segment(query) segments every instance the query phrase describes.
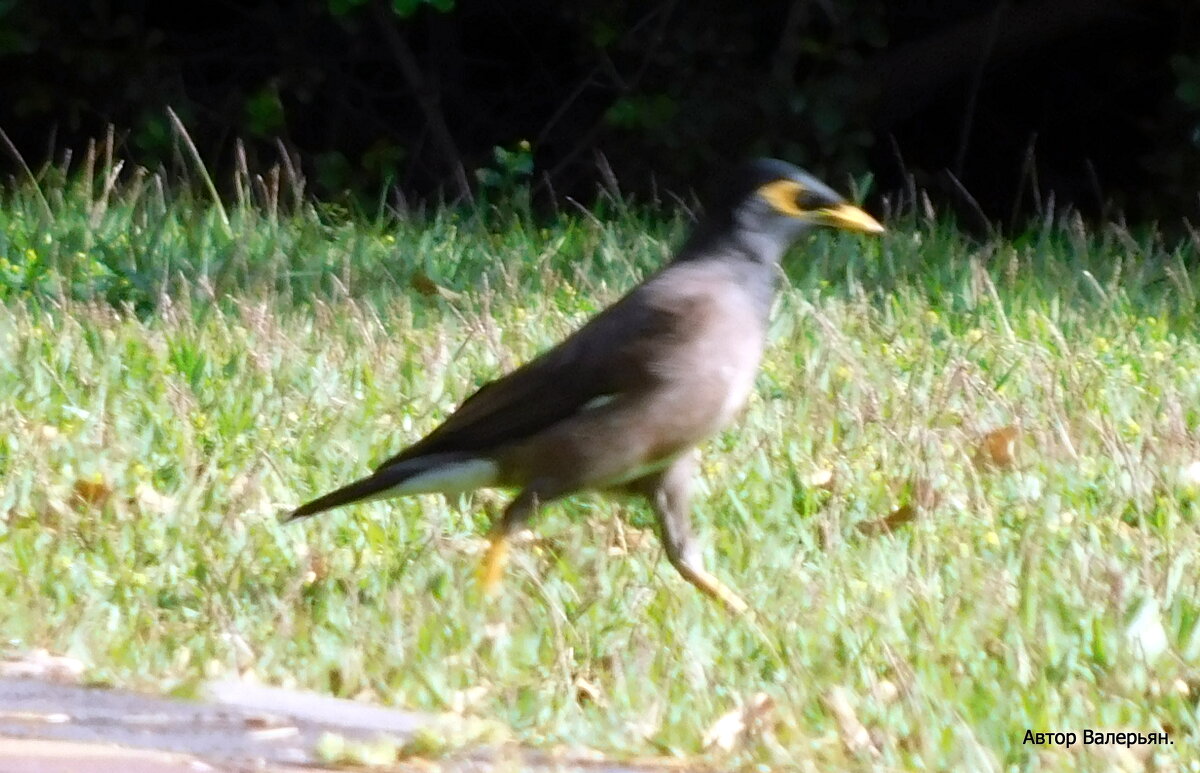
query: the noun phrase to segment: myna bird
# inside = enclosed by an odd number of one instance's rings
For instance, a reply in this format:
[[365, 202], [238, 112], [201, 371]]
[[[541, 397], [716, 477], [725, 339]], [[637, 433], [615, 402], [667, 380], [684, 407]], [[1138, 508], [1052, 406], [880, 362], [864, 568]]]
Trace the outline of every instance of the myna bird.
[[672, 261], [555, 347], [507, 375], [483, 386], [427, 436], [380, 465], [373, 474], [297, 508], [285, 518], [292, 520], [355, 502], [422, 493], [459, 493], [485, 487], [513, 488], [519, 491], [492, 529], [480, 576], [486, 591], [497, 588], [505, 563], [508, 537], [527, 523], [540, 506], [582, 490], [623, 490], [648, 497], [659, 521], [662, 542], [670, 562], [684, 578], [737, 614], [747, 605], [706, 570], [690, 526], [689, 505], [698, 444], [730, 422], [748, 399], [763, 352], [766, 329], [784, 252], [803, 234], [818, 225], [873, 234], [885, 230], [875, 219], [802, 170], [782, 161], [761, 159], [742, 167]]

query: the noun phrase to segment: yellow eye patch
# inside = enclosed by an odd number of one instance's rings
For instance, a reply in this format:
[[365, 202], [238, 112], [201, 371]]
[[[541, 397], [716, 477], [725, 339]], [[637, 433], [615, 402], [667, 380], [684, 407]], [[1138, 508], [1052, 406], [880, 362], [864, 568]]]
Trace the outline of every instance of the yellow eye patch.
[[776, 211], [789, 216], [799, 216], [804, 212], [798, 204], [799, 198], [805, 190], [804, 186], [790, 179], [779, 179], [761, 186], [758, 190], [758, 194], [764, 198]]

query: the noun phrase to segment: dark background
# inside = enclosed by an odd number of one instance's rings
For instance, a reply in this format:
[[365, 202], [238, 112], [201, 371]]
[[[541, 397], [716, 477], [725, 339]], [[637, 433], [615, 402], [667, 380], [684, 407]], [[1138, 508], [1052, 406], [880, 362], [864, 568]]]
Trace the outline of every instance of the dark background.
[[[218, 183], [232, 178], [240, 138], [252, 173], [280, 163], [282, 148], [301, 165], [310, 191], [323, 198], [374, 197], [393, 184], [408, 201], [492, 197], [527, 184], [539, 202], [566, 195], [587, 201], [606, 183], [642, 197], [703, 187], [722, 165], [750, 155], [773, 154], [801, 164], [841, 188], [871, 172], [875, 191], [903, 204], [919, 189], [969, 217], [1013, 227], [1049, 205], [1070, 205], [1089, 217], [1122, 215], [1134, 220], [1200, 216], [1200, 3], [1190, 0], [785, 0], [737, 3], [702, 0], [643, 2], [522, 0], [313, 0], [275, 3], [0, 0], [0, 126], [35, 172], [80, 168], [88, 142], [114, 128], [119, 155], [149, 168], [181, 169], [179, 141], [164, 108], [174, 108]], [[1, 160], [10, 175], [17, 169], [12, 147]]]

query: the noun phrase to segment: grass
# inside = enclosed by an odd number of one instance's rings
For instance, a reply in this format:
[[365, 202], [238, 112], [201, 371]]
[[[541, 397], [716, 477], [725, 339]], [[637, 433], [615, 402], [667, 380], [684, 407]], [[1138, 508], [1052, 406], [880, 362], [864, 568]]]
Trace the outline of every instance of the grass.
[[[263, 189], [230, 206], [228, 229], [213, 209], [144, 175], [126, 184], [58, 181], [6, 190], [0, 219], [0, 634], [12, 651], [41, 647], [82, 658], [96, 681], [180, 691], [202, 679], [230, 674], [422, 709], [461, 710], [506, 721], [523, 743], [585, 745], [623, 754], [683, 753], [722, 767], [959, 770], [1106, 769], [1124, 764], [1195, 770], [1200, 679], [1200, 480], [1200, 363], [1195, 248], [1055, 217], [1016, 240], [969, 241], [948, 224], [906, 216], [880, 241], [821, 234], [792, 254], [755, 395], [740, 423], [708, 444], [695, 514], [711, 567], [762, 613], [754, 620], [732, 620], [674, 575], [652, 536], [644, 507], [581, 496], [545, 510], [495, 601], [481, 600], [472, 581], [487, 523], [504, 499], [485, 492], [455, 503], [432, 497], [354, 507], [288, 528], [275, 523], [278, 512], [353, 477], [428, 430], [478, 385], [549, 346], [664, 260], [682, 233], [683, 218], [641, 213], [609, 201], [600, 214], [564, 214], [541, 226], [518, 211], [399, 220], [278, 203]], [[1124, 750], [1024, 745], [1025, 732], [1087, 730], [1168, 730], [1173, 744]], [[701, 747], [715, 720], [762, 692], [770, 698], [764, 728], [726, 749]], [[986, 454], [990, 432], [1019, 427], [1013, 453]]]

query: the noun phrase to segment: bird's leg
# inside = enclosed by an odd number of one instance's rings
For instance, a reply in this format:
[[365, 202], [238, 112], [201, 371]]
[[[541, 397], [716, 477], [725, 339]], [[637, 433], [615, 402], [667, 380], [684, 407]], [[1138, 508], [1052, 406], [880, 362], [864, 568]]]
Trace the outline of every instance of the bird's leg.
[[661, 472], [644, 480], [643, 491], [650, 499], [659, 521], [662, 541], [670, 563], [685, 579], [707, 595], [722, 604], [731, 614], [740, 615], [748, 609], [747, 604], [704, 568], [699, 546], [693, 534], [689, 516], [690, 499], [695, 457], [690, 452]]
[[537, 488], [530, 486], [520, 492], [505, 510], [500, 519], [493, 525], [489, 538], [489, 544], [479, 571], [479, 580], [486, 595], [494, 595], [498, 589], [508, 557], [509, 549], [508, 538], [536, 513], [541, 497]]

